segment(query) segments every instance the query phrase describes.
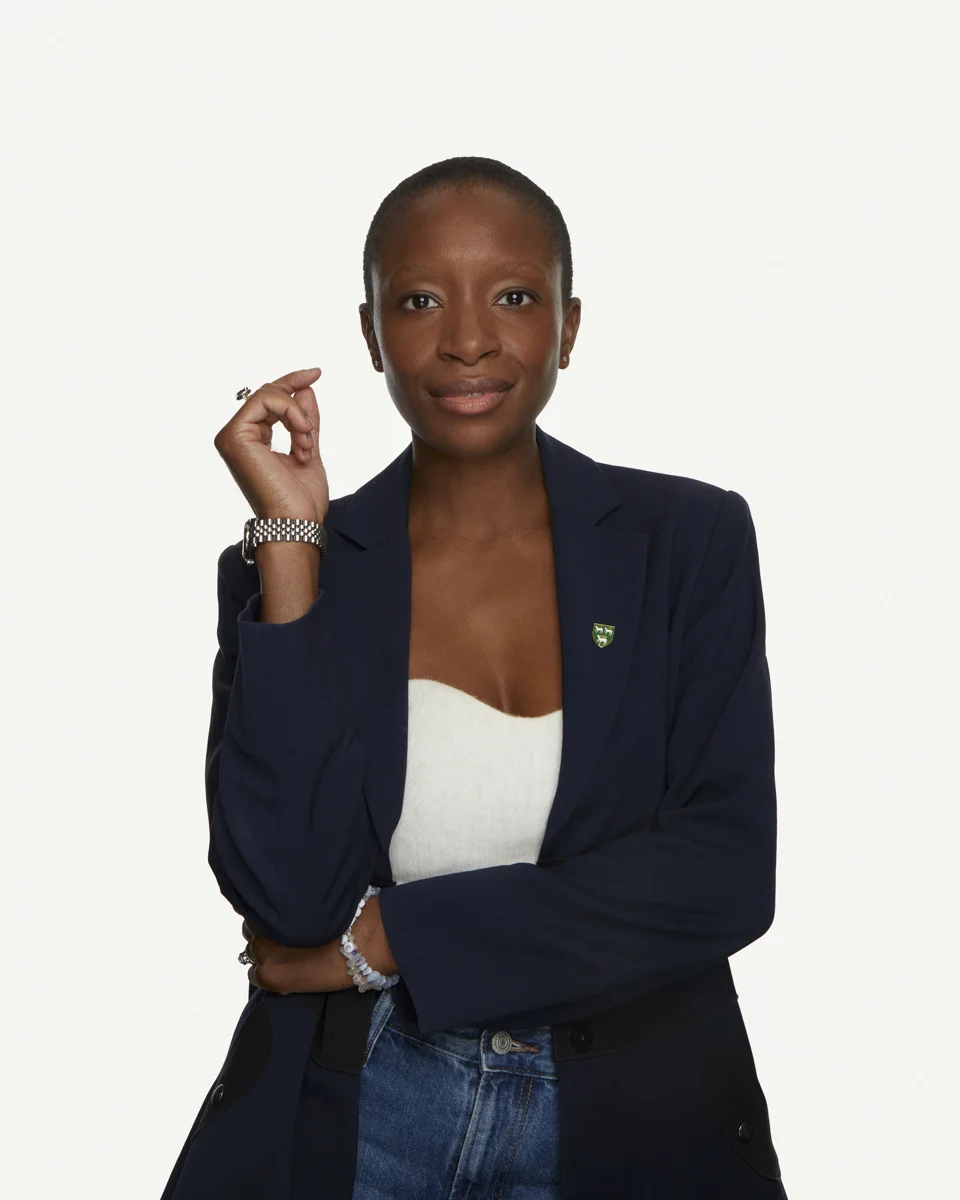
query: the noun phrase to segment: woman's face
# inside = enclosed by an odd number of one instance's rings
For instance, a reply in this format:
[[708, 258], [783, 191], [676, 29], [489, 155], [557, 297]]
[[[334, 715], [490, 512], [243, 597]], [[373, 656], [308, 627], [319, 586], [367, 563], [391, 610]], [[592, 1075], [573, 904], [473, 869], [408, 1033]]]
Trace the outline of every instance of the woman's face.
[[[490, 185], [471, 185], [432, 192], [411, 202], [398, 223], [385, 231], [379, 263], [372, 264], [373, 309], [360, 305], [362, 329], [372, 356], [381, 360], [390, 396], [413, 432], [434, 448], [457, 457], [486, 454], [521, 437], [533, 424], [554, 391], [561, 354], [570, 354], [579, 325], [580, 301], [574, 297], [564, 306], [560, 295], [561, 267], [539, 215], [504, 189]], [[495, 407], [479, 414], [450, 411], [440, 402], [443, 389], [466, 380], [473, 390], [501, 392]]]

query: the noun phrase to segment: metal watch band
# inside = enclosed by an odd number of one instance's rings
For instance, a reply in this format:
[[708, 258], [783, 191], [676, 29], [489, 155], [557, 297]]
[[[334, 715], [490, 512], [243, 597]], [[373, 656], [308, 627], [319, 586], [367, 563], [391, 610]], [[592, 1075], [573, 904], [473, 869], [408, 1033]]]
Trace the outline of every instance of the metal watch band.
[[276, 517], [251, 517], [245, 522], [242, 543], [242, 556], [247, 563], [255, 563], [254, 551], [257, 546], [266, 542], [285, 541], [305, 542], [319, 546], [321, 558], [327, 554], [327, 532], [322, 523], [304, 518]]

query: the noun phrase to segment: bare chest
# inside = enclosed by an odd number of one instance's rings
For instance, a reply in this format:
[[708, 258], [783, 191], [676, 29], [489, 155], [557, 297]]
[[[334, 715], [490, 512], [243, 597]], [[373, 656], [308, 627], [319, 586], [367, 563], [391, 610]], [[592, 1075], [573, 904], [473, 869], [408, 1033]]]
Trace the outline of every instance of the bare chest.
[[511, 715], [534, 717], [555, 711], [562, 706], [560, 633], [555, 581], [552, 539], [548, 535], [515, 547], [464, 554], [411, 544], [412, 574], [409, 678], [432, 678], [460, 689]]

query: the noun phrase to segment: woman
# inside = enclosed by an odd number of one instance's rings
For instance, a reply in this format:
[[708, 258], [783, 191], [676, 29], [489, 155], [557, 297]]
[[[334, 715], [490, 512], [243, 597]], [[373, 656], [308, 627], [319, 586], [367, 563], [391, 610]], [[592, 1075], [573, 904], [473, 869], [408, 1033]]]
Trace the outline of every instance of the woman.
[[[536, 423], [572, 353], [580, 321], [566, 227], [557, 206], [528, 178], [493, 159], [454, 158], [403, 181], [381, 204], [366, 238], [361, 326], [371, 361], [413, 434], [406, 450], [353, 495], [330, 501], [318, 440], [317, 369], [291, 372], [251, 393], [214, 441], [256, 515], [220, 557], [218, 651], [207, 767], [211, 868], [243, 922], [251, 997], [163, 1195], [167, 1200], [523, 1198], [593, 1200], [596, 1196], [715, 1200], [785, 1197], [767, 1115], [727, 958], [767, 931], [774, 915], [776, 817], [771, 706], [756, 539], [749, 508], [740, 494], [697, 480], [597, 462], [546, 434]], [[269, 449], [277, 420], [291, 433], [289, 456]]]

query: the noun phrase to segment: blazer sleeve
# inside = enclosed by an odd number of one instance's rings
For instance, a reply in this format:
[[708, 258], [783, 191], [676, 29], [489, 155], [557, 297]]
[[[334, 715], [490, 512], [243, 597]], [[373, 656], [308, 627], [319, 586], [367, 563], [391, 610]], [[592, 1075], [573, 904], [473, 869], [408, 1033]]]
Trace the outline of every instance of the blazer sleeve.
[[328, 602], [323, 588], [307, 612], [290, 623], [260, 623], [261, 591], [251, 595], [237, 544], [222, 552], [218, 564], [218, 649], [213, 666], [213, 700], [205, 772], [210, 838], [208, 860], [223, 894], [257, 933], [288, 946], [319, 946], [334, 940], [347, 928], [374, 867], [378, 844], [364, 795], [362, 749], [350, 720]]
[[438, 876], [391, 887], [380, 892], [380, 910], [388, 941], [424, 1033], [462, 1025], [484, 1025], [517, 1013], [562, 1009], [556, 1020], [572, 1020], [713, 966], [758, 938], [772, 925], [775, 902], [776, 806], [771, 690], [765, 648], [765, 619], [755, 530], [747, 502], [737, 492], [725, 491], [684, 612], [668, 734], [666, 788], [653, 827], [637, 830], [576, 856], [546, 866], [518, 863]]

